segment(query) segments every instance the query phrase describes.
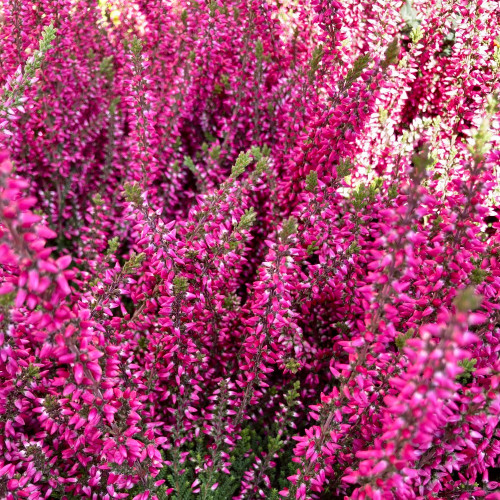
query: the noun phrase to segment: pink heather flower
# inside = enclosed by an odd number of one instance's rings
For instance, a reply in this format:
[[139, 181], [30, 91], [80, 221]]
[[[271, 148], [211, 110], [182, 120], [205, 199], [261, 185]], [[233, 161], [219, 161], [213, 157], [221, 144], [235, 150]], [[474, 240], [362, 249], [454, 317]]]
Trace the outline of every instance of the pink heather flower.
[[155, 499], [192, 493], [203, 498], [226, 494], [236, 499], [270, 498], [274, 489], [286, 498], [315, 499], [326, 495], [362, 499], [437, 498], [497, 498], [499, 456], [500, 291], [499, 112], [500, 18], [494, 2], [371, 1], [239, 2], [105, 2], [0, 0], [0, 308], [0, 497], [42, 499], [54, 497]]

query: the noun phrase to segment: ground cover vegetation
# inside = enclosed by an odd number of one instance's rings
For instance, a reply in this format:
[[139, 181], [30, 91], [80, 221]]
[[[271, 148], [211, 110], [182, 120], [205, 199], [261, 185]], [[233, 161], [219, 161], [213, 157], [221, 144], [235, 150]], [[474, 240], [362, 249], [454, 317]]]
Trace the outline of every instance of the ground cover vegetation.
[[500, 10], [495, 0], [0, 0], [0, 499], [171, 499], [184, 500], [325, 499], [500, 498], [500, 151], [498, 95], [500, 71]]

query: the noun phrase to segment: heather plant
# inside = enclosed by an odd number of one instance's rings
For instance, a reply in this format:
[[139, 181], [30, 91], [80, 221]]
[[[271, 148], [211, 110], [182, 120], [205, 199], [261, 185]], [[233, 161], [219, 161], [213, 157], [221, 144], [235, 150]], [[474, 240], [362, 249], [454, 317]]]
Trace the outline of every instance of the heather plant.
[[325, 499], [500, 498], [500, 109], [500, 12], [494, 0], [347, 0], [263, 1], [0, 0], [0, 499], [62, 499]]

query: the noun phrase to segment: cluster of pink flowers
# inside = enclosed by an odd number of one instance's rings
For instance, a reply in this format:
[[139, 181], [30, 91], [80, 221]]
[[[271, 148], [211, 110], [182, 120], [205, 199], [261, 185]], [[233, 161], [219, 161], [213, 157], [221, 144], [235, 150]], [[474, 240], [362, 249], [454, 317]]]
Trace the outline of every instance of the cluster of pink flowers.
[[0, 0], [0, 499], [254, 500], [259, 499], [500, 499], [500, 10], [493, 0], [196, 0]]

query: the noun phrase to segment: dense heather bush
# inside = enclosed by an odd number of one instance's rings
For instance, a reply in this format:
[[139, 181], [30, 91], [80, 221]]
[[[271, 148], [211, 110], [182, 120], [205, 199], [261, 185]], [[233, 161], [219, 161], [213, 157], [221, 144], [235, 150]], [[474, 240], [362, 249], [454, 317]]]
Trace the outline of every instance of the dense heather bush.
[[0, 499], [192, 499], [475, 498], [500, 499], [500, 145], [497, 95], [500, 73], [500, 10], [495, 0], [244, 0], [0, 0]]

